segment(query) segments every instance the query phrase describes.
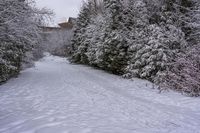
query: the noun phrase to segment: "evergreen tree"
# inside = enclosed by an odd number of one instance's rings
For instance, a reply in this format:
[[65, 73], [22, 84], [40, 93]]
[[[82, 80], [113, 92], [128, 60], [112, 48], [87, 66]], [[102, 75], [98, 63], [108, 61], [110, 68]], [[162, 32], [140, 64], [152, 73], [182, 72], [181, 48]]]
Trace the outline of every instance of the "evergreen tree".
[[72, 41], [72, 62], [81, 63], [87, 64], [88, 62], [87, 56], [85, 54], [87, 51], [87, 45], [89, 44], [83, 43], [85, 41], [85, 37], [86, 29], [90, 22], [91, 16], [91, 3], [84, 3], [84, 4], [78, 16], [74, 30], [74, 33]]
[[138, 0], [134, 1], [129, 0], [127, 4], [127, 7], [125, 11], [126, 21], [126, 26], [129, 30], [128, 35], [127, 35], [129, 39], [128, 44], [128, 60], [129, 58], [128, 64], [125, 71], [124, 77], [129, 77], [127, 78], [135, 77], [139, 77], [138, 72], [138, 71], [134, 65], [134, 64], [138, 62], [140, 58], [138, 57], [137, 56], [138, 51], [146, 48], [146, 46], [145, 46], [148, 40], [147, 28], [149, 24], [148, 17], [148, 12], [146, 3], [142, 0]]
[[124, 22], [122, 13], [123, 11], [123, 6], [120, 0], [105, 0], [104, 3], [105, 8], [106, 12], [106, 17], [107, 25], [105, 25], [105, 29], [103, 37], [103, 48], [100, 56], [102, 60], [102, 61], [100, 64], [103, 68], [114, 73], [122, 74], [123, 72], [123, 70], [127, 63], [126, 57], [127, 47], [127, 43], [126, 38], [123, 33], [123, 24]]
[[157, 82], [159, 75], [161, 75], [166, 68], [167, 63], [173, 62], [173, 58], [176, 53], [182, 51], [180, 50], [186, 46], [185, 36], [183, 32], [174, 24], [173, 18], [173, 14], [169, 14], [168, 10], [174, 10], [168, 7], [168, 3], [167, 1], [167, 6], [159, 8], [162, 9], [159, 14], [157, 11], [155, 15], [153, 10], [149, 10], [148, 5], [141, 1], [138, 1], [139, 4], [134, 4], [132, 5], [136, 5], [136, 9], [144, 11], [147, 11], [144, 13], [144, 12], [138, 17], [140, 18], [136, 18], [136, 21], [141, 19], [143, 14], [145, 14], [146, 18], [147, 19], [145, 20], [149, 19], [149, 24], [147, 21], [143, 21], [143, 22], [147, 22], [140, 28], [142, 29], [138, 31], [144, 31], [140, 33], [136, 33], [136, 35], [143, 35], [138, 38], [136, 38], [136, 42], [130, 47], [134, 53], [132, 57], [128, 67], [127, 68], [128, 73], [125, 75], [131, 77], [137, 76], [136, 77], [144, 78], [152, 81]]
[[88, 58], [89, 62], [89, 64], [98, 67], [103, 68], [103, 66], [101, 66], [101, 64], [103, 61], [101, 56], [103, 51], [103, 42], [105, 27], [106, 23], [105, 18], [102, 13], [100, 16], [100, 14], [92, 18], [92, 24], [89, 26], [88, 26], [86, 34], [87, 34], [86, 41], [89, 45], [88, 46], [88, 50], [86, 54]]

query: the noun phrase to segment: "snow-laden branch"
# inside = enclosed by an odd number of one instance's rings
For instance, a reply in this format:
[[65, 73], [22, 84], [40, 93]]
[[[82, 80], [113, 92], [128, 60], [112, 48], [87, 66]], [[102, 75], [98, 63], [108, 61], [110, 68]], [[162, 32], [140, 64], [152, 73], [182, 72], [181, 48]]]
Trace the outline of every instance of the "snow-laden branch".
[[200, 13], [200, 12], [199, 8], [198, 10], [191, 8], [182, 6], [178, 4], [174, 3], [173, 2], [174, 7], [178, 8], [176, 7], [178, 7], [182, 9], [186, 10], [190, 12], [193, 12]]

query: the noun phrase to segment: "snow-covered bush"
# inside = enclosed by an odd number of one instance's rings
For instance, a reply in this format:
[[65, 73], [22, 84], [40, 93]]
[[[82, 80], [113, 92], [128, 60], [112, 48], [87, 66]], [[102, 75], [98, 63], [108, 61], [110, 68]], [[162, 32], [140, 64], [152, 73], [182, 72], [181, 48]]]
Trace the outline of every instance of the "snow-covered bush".
[[162, 80], [161, 84], [160, 82], [161, 89], [169, 89], [169, 88], [180, 92], [190, 96], [200, 96], [200, 47], [198, 46], [196, 46], [191, 49], [187, 50], [187, 52], [183, 54], [179, 55], [176, 56], [175, 61], [175, 62], [168, 64], [168, 68], [165, 74], [161, 76]]
[[10, 77], [15, 75], [19, 72], [21, 64], [20, 63], [22, 59], [22, 57], [23, 51], [20, 51], [17, 45], [13, 45], [13, 43], [7, 42], [0, 42], [0, 83], [7, 80]]
[[34, 50], [39, 45], [40, 37], [40, 30], [39, 26], [41, 23], [43, 18], [47, 12], [45, 11], [47, 10], [38, 10], [38, 9], [34, 7], [34, 1], [30, 0], [1, 0], [0, 3], [0, 52], [1, 50], [0, 57], [0, 82], [2, 82], [19, 73], [19, 72], [22, 68], [22, 63], [24, 67], [25, 66], [27, 65], [24, 64], [30, 64], [32, 59], [36, 58], [33, 56]]

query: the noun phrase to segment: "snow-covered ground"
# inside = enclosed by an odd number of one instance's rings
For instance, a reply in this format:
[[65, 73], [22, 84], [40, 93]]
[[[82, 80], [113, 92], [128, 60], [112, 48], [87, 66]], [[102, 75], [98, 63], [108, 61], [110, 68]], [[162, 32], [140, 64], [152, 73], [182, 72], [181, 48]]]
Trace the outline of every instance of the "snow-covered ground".
[[36, 67], [25, 70], [21, 74], [17, 79], [13, 79], [0, 87], [0, 133], [200, 133], [200, 98], [189, 98], [173, 92], [166, 92], [159, 94], [157, 90], [152, 89], [152, 84], [144, 80], [134, 79], [134, 81], [127, 80], [120, 77], [105, 72], [81, 65], [73, 65], [67, 62], [67, 60], [63, 58], [52, 56], [47, 56], [36, 63]]

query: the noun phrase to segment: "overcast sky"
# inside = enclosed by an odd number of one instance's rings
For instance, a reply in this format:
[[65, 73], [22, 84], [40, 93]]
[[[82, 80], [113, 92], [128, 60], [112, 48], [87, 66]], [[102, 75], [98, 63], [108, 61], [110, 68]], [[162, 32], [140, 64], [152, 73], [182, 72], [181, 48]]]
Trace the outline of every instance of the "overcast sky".
[[36, 3], [38, 7], [45, 7], [51, 9], [55, 12], [54, 25], [60, 22], [67, 21], [69, 17], [77, 17], [77, 15], [81, 6], [81, 4], [83, 0], [36, 0]]

